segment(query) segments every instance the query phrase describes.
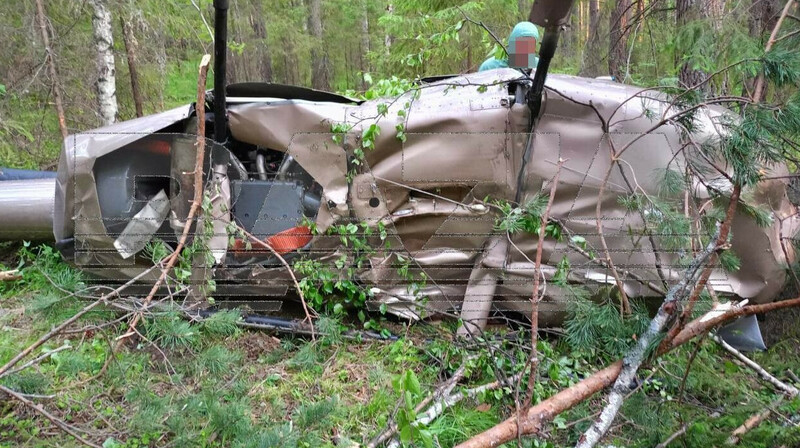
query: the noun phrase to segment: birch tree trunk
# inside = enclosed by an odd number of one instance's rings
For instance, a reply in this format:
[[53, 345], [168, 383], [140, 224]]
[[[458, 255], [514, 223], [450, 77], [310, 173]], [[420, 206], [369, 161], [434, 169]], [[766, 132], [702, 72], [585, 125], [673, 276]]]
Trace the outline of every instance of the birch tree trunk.
[[98, 77], [96, 86], [100, 120], [103, 126], [114, 124], [118, 111], [115, 82], [116, 82], [115, 61], [113, 51], [113, 41], [111, 15], [108, 9], [106, 0], [91, 0], [93, 11], [92, 22], [95, 45], [97, 52], [97, 67]]
[[330, 90], [329, 67], [323, 34], [321, 11], [321, 0], [309, 0], [309, 29], [314, 41], [311, 52], [312, 66], [312, 88], [319, 90]]
[[129, 23], [120, 15], [120, 22], [123, 34], [123, 40], [126, 51], [127, 61], [130, 78], [132, 95], [134, 103], [137, 118], [143, 116], [143, 99], [140, 89], [138, 72], [137, 55], [136, 55], [138, 43]]
[[50, 43], [49, 34], [47, 26], [47, 21], [42, 0], [36, 0], [36, 19], [41, 32], [42, 41], [46, 54], [46, 60], [54, 98], [55, 106], [61, 134], [64, 139], [68, 136], [61, 92], [58, 79], [59, 80], [54, 57]]
[[[387, 32], [384, 37], [385, 50], [387, 58], [390, 56], [390, 49], [393, 42], [392, 36]], [[392, 15], [394, 8], [391, 0], [386, 7], [386, 15]]]
[[[360, 64], [360, 70], [362, 74], [370, 72], [371, 70], [369, 59], [370, 46], [369, 25], [369, 15], [367, 7], [367, 3], [366, 0], [363, 4], [363, 14], [361, 20]], [[368, 86], [362, 75], [361, 80], [361, 86], [362, 90], [366, 90]]]

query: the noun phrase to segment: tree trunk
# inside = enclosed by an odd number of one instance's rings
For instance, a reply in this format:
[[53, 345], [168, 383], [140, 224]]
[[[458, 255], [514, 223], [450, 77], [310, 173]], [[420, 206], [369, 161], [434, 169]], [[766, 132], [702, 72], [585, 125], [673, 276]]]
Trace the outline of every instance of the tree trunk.
[[769, 31], [775, 27], [783, 5], [786, 0], [752, 0], [749, 10], [748, 23], [749, 32], [752, 37], [760, 39], [762, 44], [766, 42], [764, 39]]
[[601, 75], [601, 64], [602, 58], [600, 52], [600, 36], [599, 31], [600, 15], [599, 0], [589, 0], [589, 25], [587, 41], [584, 51], [582, 68], [580, 71], [580, 76], [595, 77]]
[[[384, 37], [385, 52], [387, 59], [390, 55], [390, 48], [392, 44], [393, 40], [392, 36], [387, 32]], [[392, 2], [390, 1], [386, 8], [386, 15], [392, 15], [394, 8]]]
[[[676, 27], [679, 29], [700, 18], [700, 11], [703, 0], [676, 0]], [[691, 60], [687, 60], [681, 65], [679, 73], [679, 86], [686, 88], [690, 88], [704, 81], [707, 76], [702, 71], [693, 69]]]
[[129, 23], [120, 15], [120, 21], [123, 34], [123, 39], [126, 50], [127, 60], [130, 77], [132, 93], [135, 108], [136, 116], [143, 117], [143, 100], [140, 89], [136, 54], [138, 43]]
[[364, 79], [363, 74], [371, 71], [369, 60], [370, 45], [369, 32], [369, 15], [366, 2], [363, 2], [363, 15], [361, 19], [361, 31], [360, 54], [360, 69], [362, 74], [361, 79], [361, 90], [367, 90], [369, 86]]
[[55, 105], [60, 131], [64, 140], [68, 135], [68, 131], [66, 125], [65, 115], [63, 107], [61, 92], [58, 80], [58, 73], [50, 44], [49, 33], [47, 27], [47, 21], [42, 0], [36, 0], [36, 19], [41, 32], [42, 41], [46, 54], [46, 60], [52, 88]]
[[329, 65], [327, 57], [327, 52], [324, 45], [321, 11], [321, 0], [309, 0], [309, 29], [314, 41], [312, 45], [311, 55], [312, 63], [312, 88], [319, 90], [330, 90], [330, 80]]
[[259, 45], [258, 51], [260, 68], [259, 68], [261, 80], [267, 82], [272, 82], [273, 77], [272, 56], [270, 52], [266, 27], [263, 17], [264, 16], [261, 3], [261, 0], [255, 0], [254, 5], [255, 5], [254, 14], [250, 14], [250, 21], [255, 37], [258, 39]]
[[608, 72], [616, 81], [620, 82], [624, 81], [627, 51], [627, 14], [630, 4], [630, 0], [616, 0], [614, 9], [610, 17], [609, 29]]
[[111, 15], [107, 7], [106, 0], [92, 0], [93, 11], [92, 22], [95, 45], [97, 52], [97, 67], [98, 77], [96, 86], [100, 120], [103, 126], [107, 126], [115, 122], [118, 111], [115, 83], [115, 61], [113, 51], [113, 41]]

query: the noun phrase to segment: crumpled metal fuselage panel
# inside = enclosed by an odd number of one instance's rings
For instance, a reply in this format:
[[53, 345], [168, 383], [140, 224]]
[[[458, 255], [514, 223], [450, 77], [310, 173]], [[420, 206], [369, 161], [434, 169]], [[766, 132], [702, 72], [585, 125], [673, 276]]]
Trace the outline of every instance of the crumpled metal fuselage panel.
[[[523, 201], [538, 193], [547, 194], [560, 159], [564, 161], [551, 214], [570, 235], [580, 235], [597, 254], [600, 244], [597, 233], [598, 201], [604, 234], [611, 251], [611, 258], [622, 273], [626, 292], [633, 297], [658, 295], [640, 280], [673, 283], [680, 278], [686, 254], [669, 250], [661, 240], [644, 236], [642, 215], [621, 205], [619, 198], [634, 191], [650, 195], [658, 193], [658, 173], [668, 167], [681, 173], [692, 156], [673, 125], [653, 126], [668, 105], [662, 95], [606, 81], [559, 75], [549, 75], [543, 111], [531, 136], [529, 108], [515, 100], [517, 85], [527, 82], [516, 70], [502, 69], [454, 77], [422, 86], [398, 98], [367, 101], [359, 105], [298, 100], [268, 99], [229, 106], [229, 127], [234, 140], [290, 155], [322, 188], [322, 201], [315, 223], [322, 232], [334, 225], [350, 222], [384, 226], [391, 247], [376, 251], [359, 277], [377, 288], [383, 300], [404, 300], [408, 289], [394, 267], [398, 254], [411, 261], [411, 276], [426, 276], [424, 291], [434, 309], [453, 309], [459, 306], [472, 271], [494, 236], [497, 213], [483, 199], [514, 200], [522, 158], [528, 144], [532, 145], [531, 159], [526, 168]], [[716, 268], [711, 281], [716, 290], [762, 301], [772, 299], [784, 284], [786, 259], [779, 240], [798, 228], [781, 179], [764, 182], [744, 196], [752, 205], [771, 209], [776, 219], [772, 227], [758, 228], [750, 217], [738, 213], [733, 226], [733, 249], [742, 261], [742, 269], [731, 273]], [[94, 160], [114, 146], [93, 137], [80, 137], [69, 146], [76, 149], [73, 155], [62, 156], [55, 230], [58, 238], [70, 233], [73, 219], [85, 213], [98, 213], [91, 167]], [[502, 280], [494, 295], [498, 307], [526, 311], [531, 291], [536, 235], [513, 235], [505, 258], [484, 257], [483, 268], [495, 271]], [[611, 283], [609, 270], [559, 241], [544, 242], [543, 273], [549, 282], [564, 258], [571, 264], [570, 281], [598, 288]], [[223, 265], [215, 271], [218, 278], [260, 284], [290, 285], [282, 269], [258, 266], [229, 268]], [[693, 139], [713, 143], [724, 110], [711, 108], [701, 111]], [[343, 250], [336, 237], [317, 235], [311, 244], [313, 254], [332, 260]], [[545, 308], [555, 317], [562, 313], [566, 294], [551, 284], [545, 292]], [[362, 132], [372, 124], [378, 126], [373, 149], [365, 149], [360, 165], [354, 166], [354, 151], [363, 147]], [[692, 184], [692, 194], [700, 207], [709, 195], [702, 184], [712, 182], [724, 191], [726, 186], [713, 178]], [[333, 138], [342, 125], [353, 126], [340, 141]], [[621, 152], [620, 163], [609, 172], [613, 152]], [[128, 128], [157, 130], [146, 121]], [[398, 124], [406, 137], [397, 139]], [[599, 187], [609, 175], [602, 196]], [[169, 119], [182, 120], [184, 111]]]

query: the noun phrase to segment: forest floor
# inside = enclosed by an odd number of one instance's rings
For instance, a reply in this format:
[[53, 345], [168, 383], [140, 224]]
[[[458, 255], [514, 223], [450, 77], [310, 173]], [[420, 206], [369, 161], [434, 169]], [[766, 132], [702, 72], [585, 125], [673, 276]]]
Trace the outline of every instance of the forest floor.
[[[78, 430], [85, 438], [104, 447], [287, 447], [362, 446], [388, 426], [390, 417], [404, 407], [402, 397], [408, 394], [414, 406], [432, 393], [436, 386], [467, 361], [467, 369], [459, 387], [473, 387], [493, 381], [496, 369], [511, 374], [524, 366], [525, 353], [516, 348], [515, 337], [526, 337], [510, 330], [497, 331], [492, 342], [504, 356], [490, 355], [481, 343], [472, 347], [453, 341], [455, 322], [384, 323], [400, 339], [393, 341], [344, 339], [341, 331], [346, 325], [328, 318], [321, 322], [327, 334], [313, 340], [238, 328], [236, 312], [225, 312], [203, 322], [188, 322], [169, 310], [150, 317], [140, 326], [143, 337], [113, 353], [114, 339], [128, 329], [125, 323], [107, 324], [122, 315], [103, 309], [76, 323], [69, 334], [60, 335], [32, 354], [31, 359], [60, 347], [66, 347], [23, 370], [3, 378], [0, 383], [23, 394]], [[681, 384], [694, 343], [669, 354], [640, 372], [640, 384], [621, 411], [607, 445], [652, 448], [686, 425], [687, 431], [668, 446], [722, 446], [736, 426], [771, 405], [774, 415], [744, 437], [739, 447], [800, 447], [800, 399], [777, 401], [778, 393], [707, 338], [701, 344], [680, 396]], [[21, 266], [22, 280], [0, 284], [0, 364], [4, 362], [81, 307], [84, 303], [67, 292], [82, 289], [82, 275], [61, 261], [53, 249], [6, 246], [3, 269]], [[509, 387], [470, 398], [446, 410], [426, 428], [437, 446], [449, 447], [491, 426], [514, 412], [514, 393]], [[572, 349], [562, 337], [549, 335], [539, 345], [542, 361], [535, 393], [540, 399], [568, 386], [609, 361], [609, 357], [597, 351]], [[0, 447], [81, 446], [78, 442], [31, 409], [5, 395], [0, 398]], [[522, 446], [545, 447], [572, 446], [600, 407], [600, 396], [557, 418], [544, 435], [523, 439]], [[800, 372], [800, 327], [786, 324], [783, 335], [766, 352], [753, 354], [753, 358], [770, 372], [789, 382], [786, 371]]]

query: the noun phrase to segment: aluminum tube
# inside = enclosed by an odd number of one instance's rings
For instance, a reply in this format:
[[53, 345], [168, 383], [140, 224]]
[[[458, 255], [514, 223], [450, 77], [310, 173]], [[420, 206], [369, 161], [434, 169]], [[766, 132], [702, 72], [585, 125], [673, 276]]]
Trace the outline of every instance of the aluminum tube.
[[19, 240], [36, 241], [54, 241], [53, 226], [53, 215], [56, 179], [34, 179], [32, 180], [7, 181], [0, 182], [0, 240], [9, 241]]

